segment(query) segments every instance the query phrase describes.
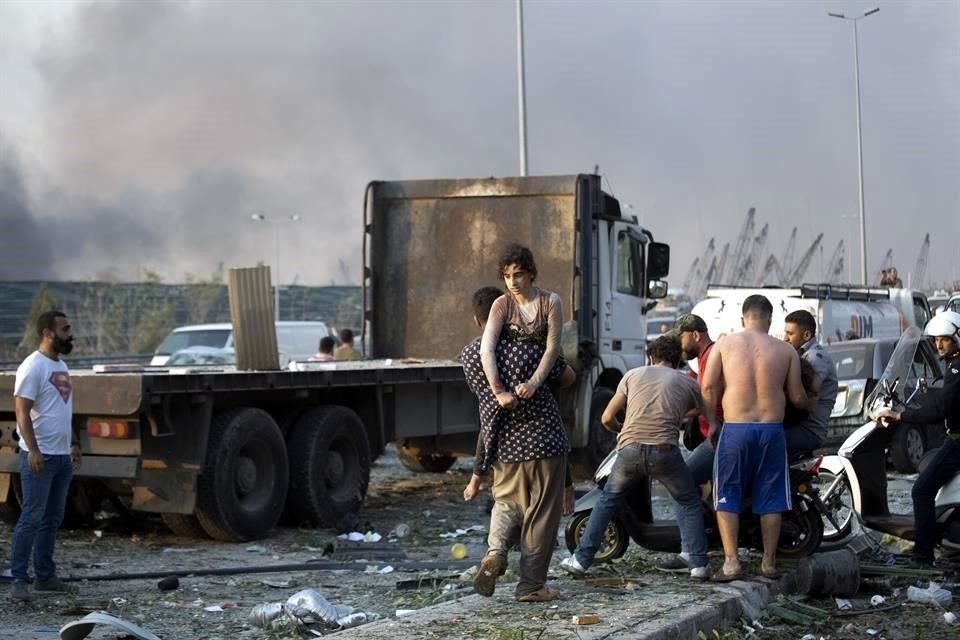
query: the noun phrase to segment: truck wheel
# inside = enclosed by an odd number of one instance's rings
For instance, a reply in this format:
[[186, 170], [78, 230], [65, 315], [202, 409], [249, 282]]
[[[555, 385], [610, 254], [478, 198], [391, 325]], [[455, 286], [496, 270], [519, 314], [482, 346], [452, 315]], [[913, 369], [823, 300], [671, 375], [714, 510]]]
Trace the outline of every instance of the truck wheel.
[[22, 495], [20, 487], [19, 474], [10, 474], [10, 488], [6, 497], [0, 501], [0, 520], [11, 525], [16, 525], [21, 512], [22, 499]]
[[331, 405], [313, 409], [304, 414], [295, 424], [290, 442], [291, 468], [287, 509], [295, 521], [315, 526], [335, 526], [344, 515], [358, 511], [363, 503], [369, 482], [370, 468], [370, 450], [365, 426], [355, 412], [343, 406]]
[[604, 410], [616, 392], [608, 387], [599, 387], [594, 391], [591, 401], [589, 438], [587, 446], [572, 453], [570, 460], [573, 478], [577, 480], [587, 480], [592, 479], [595, 470], [609, 453], [616, 446], [616, 435], [604, 428], [601, 419]]
[[916, 473], [920, 462], [927, 449], [924, 436], [919, 426], [907, 423], [901, 423], [894, 434], [889, 448], [891, 461], [898, 472], [908, 474]]
[[398, 445], [396, 448], [398, 458], [402, 465], [409, 470], [416, 472], [439, 473], [446, 472], [457, 461], [456, 457], [438, 453], [423, 453], [420, 449]]
[[209, 536], [217, 540], [232, 542], [246, 541], [265, 537], [277, 523], [282, 512], [287, 493], [289, 473], [286, 446], [279, 428], [271, 416], [262, 410], [254, 408], [242, 408], [227, 411], [216, 416], [211, 426], [203, 471], [198, 480], [196, 514], [200, 524]]
[[192, 514], [168, 513], [162, 513], [161, 518], [164, 523], [171, 532], [178, 536], [188, 538], [204, 538], [208, 537], [206, 532], [200, 523], [196, 515]]

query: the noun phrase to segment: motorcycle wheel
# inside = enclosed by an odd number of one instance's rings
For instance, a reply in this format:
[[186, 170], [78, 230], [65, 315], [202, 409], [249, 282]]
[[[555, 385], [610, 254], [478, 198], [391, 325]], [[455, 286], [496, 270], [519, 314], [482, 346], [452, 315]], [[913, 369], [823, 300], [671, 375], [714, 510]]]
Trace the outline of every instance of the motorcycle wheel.
[[819, 547], [823, 538], [824, 524], [822, 517], [815, 509], [809, 508], [805, 511], [801, 510], [798, 504], [793, 510], [783, 516], [777, 552], [780, 557], [805, 557], [815, 552]]
[[853, 514], [853, 504], [849, 482], [845, 477], [830, 496], [824, 495], [836, 479], [836, 475], [822, 468], [818, 472], [818, 483], [820, 491], [820, 499], [825, 509], [832, 515], [838, 526], [835, 528], [825, 516], [823, 520], [823, 540], [827, 542], [834, 542], [846, 538], [852, 530]]
[[[604, 563], [620, 557], [625, 553], [629, 540], [625, 527], [618, 518], [613, 518], [607, 525], [601, 546], [593, 560], [594, 563]], [[565, 530], [565, 541], [568, 549], [572, 554], [579, 545], [591, 512], [585, 511], [574, 515], [569, 521]]]

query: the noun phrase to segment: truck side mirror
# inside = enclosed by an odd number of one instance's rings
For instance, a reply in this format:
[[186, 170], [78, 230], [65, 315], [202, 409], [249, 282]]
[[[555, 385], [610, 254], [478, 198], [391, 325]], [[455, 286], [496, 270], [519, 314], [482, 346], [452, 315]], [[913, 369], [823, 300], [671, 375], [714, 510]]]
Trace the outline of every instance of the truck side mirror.
[[668, 282], [661, 280], [649, 280], [647, 290], [646, 297], [650, 299], [658, 299], [666, 297], [668, 290]]
[[670, 246], [664, 243], [654, 242], [650, 242], [647, 246], [647, 276], [650, 281], [660, 280], [669, 274], [670, 252]]

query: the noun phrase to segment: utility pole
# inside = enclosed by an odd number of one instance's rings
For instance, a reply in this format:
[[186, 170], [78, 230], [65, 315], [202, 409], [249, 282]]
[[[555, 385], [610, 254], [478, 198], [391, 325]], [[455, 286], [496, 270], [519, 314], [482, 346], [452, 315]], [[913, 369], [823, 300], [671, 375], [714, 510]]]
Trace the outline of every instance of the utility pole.
[[857, 21], [878, 12], [880, 7], [876, 7], [865, 12], [860, 16], [851, 18], [842, 13], [828, 13], [828, 16], [852, 22], [854, 38], [855, 84], [856, 92], [856, 117], [858, 164], [859, 219], [860, 245], [860, 261], [861, 281], [863, 286], [869, 286], [867, 275], [867, 253], [865, 219], [862, 138], [861, 121], [861, 100], [859, 76], [859, 65]]
[[527, 150], [525, 78], [524, 47], [523, 16], [523, 0], [516, 0], [516, 6], [517, 12], [516, 16], [517, 24], [517, 54], [518, 76], [518, 107], [520, 158], [520, 176], [527, 176]]

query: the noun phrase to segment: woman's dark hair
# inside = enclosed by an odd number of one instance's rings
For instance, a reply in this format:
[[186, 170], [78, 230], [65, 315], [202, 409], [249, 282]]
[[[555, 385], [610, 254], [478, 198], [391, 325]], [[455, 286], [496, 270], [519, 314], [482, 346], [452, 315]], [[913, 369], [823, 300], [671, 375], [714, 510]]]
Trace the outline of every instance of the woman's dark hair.
[[534, 280], [538, 273], [535, 261], [532, 253], [529, 248], [516, 244], [511, 244], [506, 248], [499, 261], [499, 271], [498, 278], [502, 278], [507, 267], [511, 265], [516, 265], [528, 272]]
[[332, 354], [336, 345], [335, 339], [331, 336], [325, 336], [320, 339], [318, 347], [320, 353]]

